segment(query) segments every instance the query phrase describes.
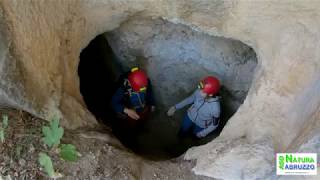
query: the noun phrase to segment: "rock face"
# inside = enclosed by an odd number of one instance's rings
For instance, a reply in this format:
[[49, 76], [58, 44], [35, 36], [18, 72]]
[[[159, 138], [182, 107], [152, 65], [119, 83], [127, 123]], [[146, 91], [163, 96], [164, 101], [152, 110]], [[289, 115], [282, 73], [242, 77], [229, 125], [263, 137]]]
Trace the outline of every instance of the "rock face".
[[184, 25], [174, 24], [165, 20], [159, 19], [148, 19], [141, 17], [134, 17], [115, 30], [106, 34], [108, 41], [124, 69], [128, 69], [133, 66], [138, 65], [147, 71], [154, 86], [157, 102], [166, 108], [180, 101], [188, 95], [194, 92], [200, 79], [207, 75], [213, 75], [219, 78], [224, 88], [231, 96], [226, 96], [224, 100], [228, 102], [228, 107], [233, 113], [244, 100], [250, 86], [253, 75], [257, 62], [256, 55], [252, 49], [239, 41], [235, 41], [223, 38], [213, 37], [203, 33], [195, 31]]
[[319, 41], [320, 34], [319, 17], [320, 2], [316, 1], [262, 1], [198, 1], [194, 0], [182, 1], [173, 0], [155, 1], [120, 1], [116, 0], [100, 1], [20, 1], [2, 0], [0, 15], [0, 77], [0, 96], [1, 104], [26, 110], [38, 116], [48, 119], [55, 113], [63, 118], [63, 124], [70, 128], [94, 125], [95, 121], [93, 117], [86, 109], [79, 91], [79, 82], [77, 74], [77, 66], [79, 62], [79, 53], [96, 35], [116, 29], [120, 24], [137, 15], [150, 18], [163, 18], [175, 23], [182, 24], [204, 33], [239, 40], [251, 46], [257, 54], [258, 63], [252, 84], [246, 99], [235, 115], [231, 118], [219, 137], [206, 145], [189, 150], [186, 155], [186, 159], [196, 159], [197, 163], [193, 170], [197, 174], [224, 179], [235, 179], [241, 177], [249, 179], [269, 177], [274, 174], [274, 152], [309, 151], [320, 153], [320, 147], [313, 144], [318, 141], [319, 129], [320, 82]]

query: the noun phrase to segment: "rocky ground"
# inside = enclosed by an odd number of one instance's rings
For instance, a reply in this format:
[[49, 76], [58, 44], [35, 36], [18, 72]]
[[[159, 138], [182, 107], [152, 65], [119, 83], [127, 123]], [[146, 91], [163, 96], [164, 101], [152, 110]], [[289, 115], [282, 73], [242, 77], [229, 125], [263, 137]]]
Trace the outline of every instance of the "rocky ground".
[[13, 179], [49, 179], [45, 172], [40, 168], [38, 161], [38, 153], [43, 152], [48, 153], [52, 159], [55, 170], [63, 175], [62, 179], [156, 179], [210, 179], [202, 176], [195, 176], [191, 171], [194, 162], [189, 161], [185, 161], [179, 158], [163, 161], [150, 161], [137, 156], [124, 147], [118, 140], [111, 135], [111, 130], [106, 127], [102, 127], [91, 129], [80, 129], [73, 131], [66, 131], [61, 143], [70, 143], [75, 145], [81, 156], [76, 162], [66, 162], [59, 158], [56, 153], [48, 149], [42, 141], [41, 127], [47, 123], [46, 121], [36, 118], [28, 113], [18, 110], [3, 108], [0, 111], [0, 115], [7, 115], [9, 120], [9, 125], [5, 132], [5, 140], [0, 147], [0, 174], [4, 179], [9, 176]]
[[24, 112], [16, 110], [5, 109], [1, 109], [1, 117], [6, 114], [8, 117], [8, 127], [5, 131], [5, 141], [1, 144], [0, 149], [0, 173], [4, 176], [10, 175], [11, 178], [26, 179], [36, 179], [44, 175], [39, 169], [37, 162], [38, 153], [42, 150], [48, 151], [41, 142], [41, 126], [45, 124], [46, 122], [35, 118]]

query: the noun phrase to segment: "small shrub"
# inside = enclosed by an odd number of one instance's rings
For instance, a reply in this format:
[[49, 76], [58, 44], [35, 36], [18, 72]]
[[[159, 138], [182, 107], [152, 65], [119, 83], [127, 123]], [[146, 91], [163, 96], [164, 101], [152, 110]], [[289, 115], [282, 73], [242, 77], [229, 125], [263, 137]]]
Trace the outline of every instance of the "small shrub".
[[53, 118], [50, 122], [49, 127], [47, 126], [42, 127], [42, 131], [44, 135], [44, 137], [43, 139], [44, 143], [50, 147], [55, 146], [60, 144], [60, 139], [62, 138], [64, 131], [62, 127], [59, 127], [59, 119], [57, 118]]
[[[61, 158], [67, 161], [76, 161], [80, 155], [76, 150], [75, 146], [71, 144], [60, 144], [60, 141], [63, 136], [64, 132], [63, 128], [59, 126], [59, 119], [55, 117], [50, 121], [49, 126], [43, 126], [42, 128], [42, 132], [44, 136], [42, 139], [45, 144], [49, 147], [51, 152], [58, 152]], [[48, 176], [58, 178], [56, 177], [60, 177], [63, 175], [54, 172], [54, 168], [51, 159], [48, 155], [44, 153], [40, 153], [39, 156], [39, 163], [44, 169]], [[54, 150], [58, 150], [59, 151], [54, 151]]]

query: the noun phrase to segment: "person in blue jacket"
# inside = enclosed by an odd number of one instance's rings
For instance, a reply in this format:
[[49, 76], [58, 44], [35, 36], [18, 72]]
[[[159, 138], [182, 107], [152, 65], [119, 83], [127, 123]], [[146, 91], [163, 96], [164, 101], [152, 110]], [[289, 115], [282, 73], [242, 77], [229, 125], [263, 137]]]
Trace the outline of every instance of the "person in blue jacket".
[[118, 119], [124, 121], [125, 125], [130, 126], [137, 126], [139, 120], [141, 122], [145, 120], [151, 110], [153, 112], [155, 109], [155, 103], [152, 90], [152, 85], [145, 72], [136, 67], [131, 69], [131, 71], [122, 75], [121, 82], [118, 88], [112, 98], [112, 109], [116, 114]]
[[220, 83], [218, 79], [212, 76], [208, 76], [202, 80], [199, 84], [198, 89], [189, 97], [185, 99], [179, 103], [171, 107], [168, 112], [167, 111], [168, 116], [173, 116], [176, 110], [180, 109], [190, 104], [192, 104], [188, 110], [183, 120], [181, 127], [179, 131], [179, 136], [182, 137], [188, 136], [190, 132], [195, 136], [199, 138], [203, 138], [213, 131], [218, 127], [220, 118], [220, 98], [217, 94], [220, 88]]

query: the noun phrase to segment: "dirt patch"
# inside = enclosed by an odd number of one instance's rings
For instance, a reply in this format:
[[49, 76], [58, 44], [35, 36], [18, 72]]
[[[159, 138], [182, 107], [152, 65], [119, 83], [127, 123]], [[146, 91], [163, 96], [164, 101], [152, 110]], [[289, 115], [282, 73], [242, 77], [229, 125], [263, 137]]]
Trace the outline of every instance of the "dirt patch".
[[[13, 178], [26, 179], [38, 179], [44, 175], [39, 168], [37, 160], [38, 158], [38, 154], [42, 151], [48, 152], [48, 150], [41, 141], [41, 127], [47, 123], [45, 121], [34, 117], [29, 114], [22, 111], [10, 109], [2, 108], [0, 111], [1, 119], [3, 115], [8, 115], [8, 128], [5, 129], [5, 141], [1, 144], [0, 149], [0, 175], [6, 176], [9, 175]], [[54, 161], [58, 159], [54, 156], [52, 156]]]
[[74, 144], [82, 156], [75, 162], [66, 162], [59, 158], [55, 153], [50, 151], [44, 144], [41, 139], [41, 127], [47, 124], [47, 121], [37, 118], [25, 112], [18, 110], [2, 108], [0, 111], [0, 115], [7, 115], [9, 119], [9, 125], [5, 132], [5, 141], [0, 147], [0, 176], [9, 176], [13, 179], [50, 179], [46, 175], [40, 168], [38, 164], [38, 154], [45, 151], [52, 159], [55, 171], [63, 174], [62, 179], [156, 179], [211, 179], [201, 176], [196, 176], [191, 171], [193, 164], [187, 161], [183, 161], [182, 158], [178, 158], [165, 161], [156, 162], [144, 159], [136, 155], [122, 145], [112, 134], [110, 129], [102, 126], [92, 129], [80, 129], [72, 131], [65, 130], [65, 134], [61, 143], [69, 143]]

